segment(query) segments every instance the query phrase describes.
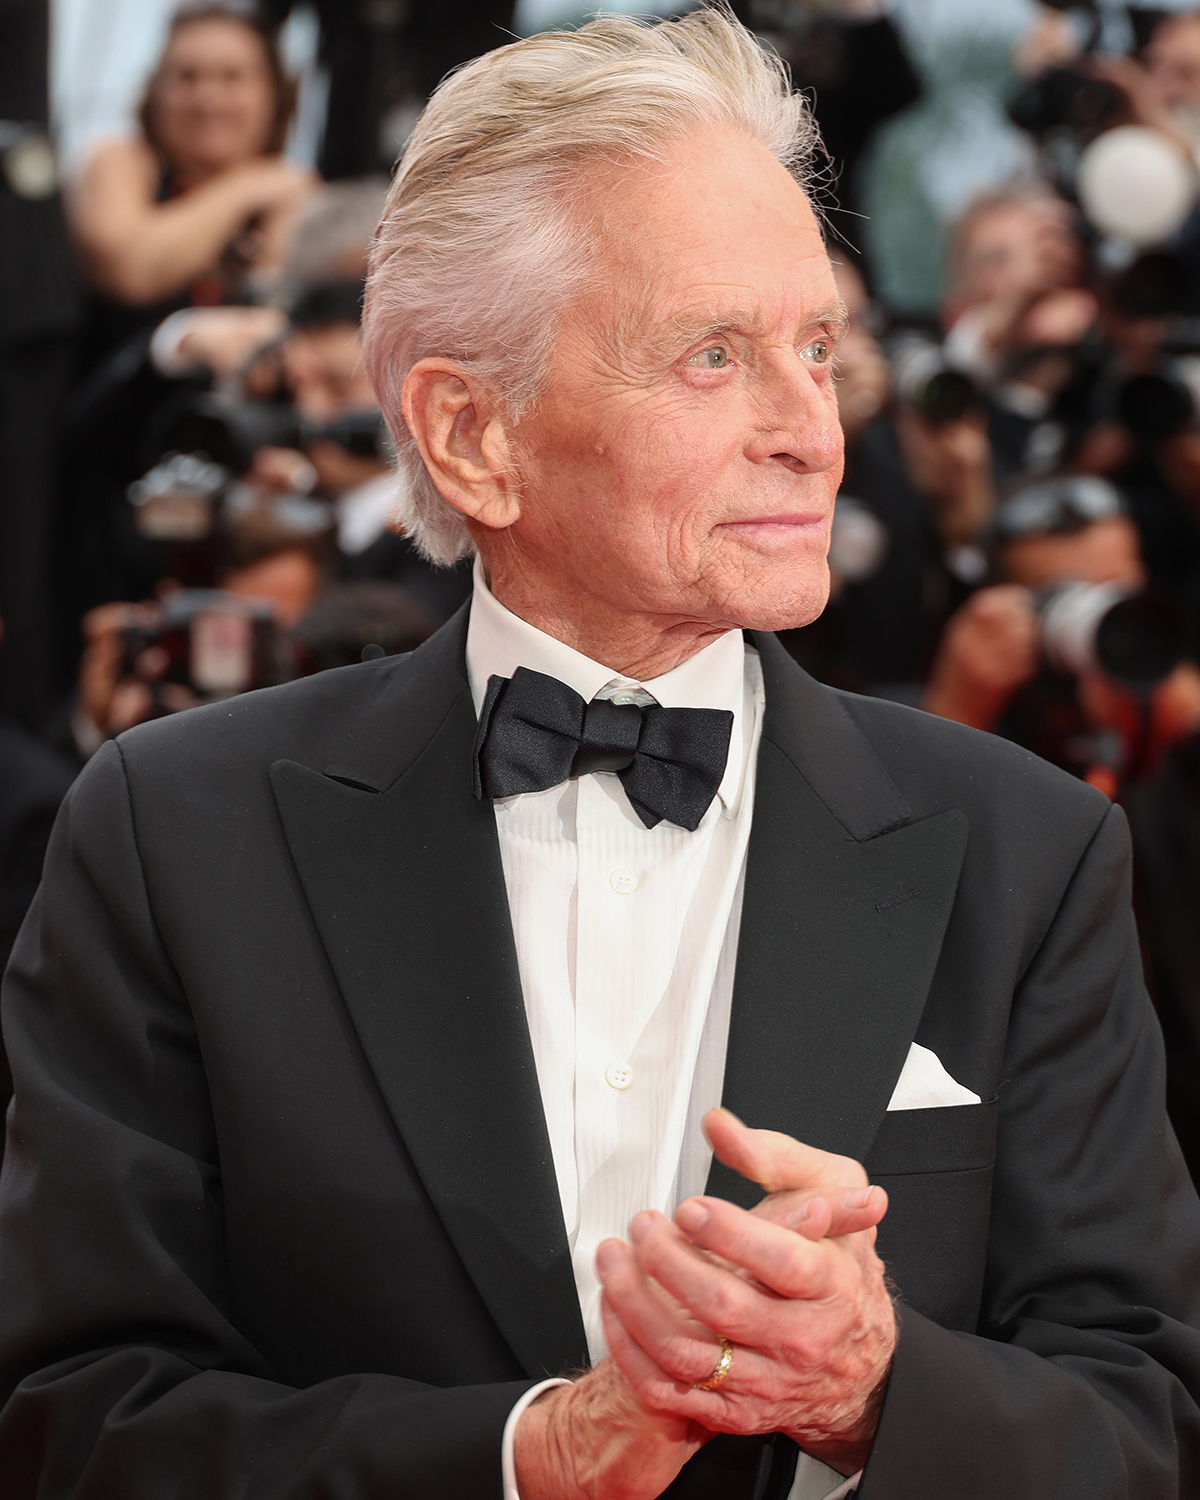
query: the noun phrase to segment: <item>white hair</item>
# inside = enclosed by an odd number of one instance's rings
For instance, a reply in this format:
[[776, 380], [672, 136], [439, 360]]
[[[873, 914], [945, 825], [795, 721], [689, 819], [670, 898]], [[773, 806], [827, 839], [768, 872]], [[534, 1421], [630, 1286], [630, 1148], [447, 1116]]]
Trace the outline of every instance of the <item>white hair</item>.
[[368, 369], [395, 443], [403, 484], [397, 519], [426, 557], [449, 565], [474, 550], [465, 519], [434, 486], [401, 414], [401, 394], [408, 372], [423, 357], [446, 357], [477, 374], [515, 423], [540, 395], [561, 311], [590, 275], [586, 228], [571, 206], [570, 184], [596, 158], [662, 160], [670, 145], [699, 130], [730, 125], [763, 144], [802, 184], [819, 138], [806, 101], [792, 92], [785, 65], [721, 6], [698, 10], [679, 21], [648, 26], [625, 16], [601, 16], [575, 31], [537, 35], [490, 52], [448, 77], [432, 96], [404, 152], [373, 246], [364, 317], [364, 351]]

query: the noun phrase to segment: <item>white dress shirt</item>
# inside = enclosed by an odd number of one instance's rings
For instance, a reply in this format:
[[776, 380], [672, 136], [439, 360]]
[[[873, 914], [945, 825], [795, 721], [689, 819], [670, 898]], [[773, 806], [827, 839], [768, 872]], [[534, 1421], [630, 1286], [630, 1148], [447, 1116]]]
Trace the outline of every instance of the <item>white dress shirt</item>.
[[[758, 654], [731, 630], [668, 674], [640, 683], [590, 659], [513, 615], [490, 594], [477, 560], [466, 652], [467, 670], [477, 713], [492, 674], [511, 678], [518, 665], [556, 677], [584, 697], [730, 710], [734, 722], [726, 768], [716, 796], [694, 833], [664, 821], [646, 829], [614, 773], [594, 773], [542, 792], [497, 799], [494, 806], [525, 1007], [584, 1326], [593, 1363], [606, 1353], [594, 1252], [604, 1237], [626, 1237], [632, 1216], [650, 1207], [669, 1214], [683, 1198], [703, 1192], [712, 1156], [699, 1125], [704, 1112], [720, 1103], [764, 694]], [[511, 1444], [520, 1413], [551, 1381], [528, 1391], [509, 1416], [502, 1455], [506, 1500], [517, 1500]], [[800, 1467], [817, 1487], [793, 1489], [795, 1500], [824, 1497], [842, 1486], [842, 1477], [811, 1460]]]

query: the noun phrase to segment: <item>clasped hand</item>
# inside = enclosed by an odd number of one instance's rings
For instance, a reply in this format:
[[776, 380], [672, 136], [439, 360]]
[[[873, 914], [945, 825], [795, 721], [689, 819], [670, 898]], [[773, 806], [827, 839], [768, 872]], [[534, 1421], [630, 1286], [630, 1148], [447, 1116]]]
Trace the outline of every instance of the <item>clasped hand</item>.
[[[654, 1212], [639, 1214], [631, 1224], [630, 1241], [606, 1240], [596, 1253], [610, 1356], [574, 1385], [549, 1392], [526, 1412], [517, 1431], [516, 1462], [521, 1499], [653, 1500], [712, 1433], [784, 1433], [817, 1458], [848, 1475], [863, 1465], [873, 1439], [896, 1338], [894, 1312], [873, 1243], [888, 1200], [856, 1161], [811, 1149], [779, 1133], [750, 1130], [726, 1110], [706, 1115], [705, 1129], [719, 1159], [767, 1189], [769, 1196], [751, 1212], [707, 1196], [684, 1201], [672, 1220]], [[711, 1391], [695, 1389], [712, 1375], [722, 1356], [721, 1334], [734, 1346], [728, 1375]]]

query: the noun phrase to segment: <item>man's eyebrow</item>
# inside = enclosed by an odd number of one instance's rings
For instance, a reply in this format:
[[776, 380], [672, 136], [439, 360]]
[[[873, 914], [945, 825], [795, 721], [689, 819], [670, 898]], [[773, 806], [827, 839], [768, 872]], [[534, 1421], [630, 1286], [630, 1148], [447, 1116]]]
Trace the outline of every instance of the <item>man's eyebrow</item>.
[[[765, 326], [761, 311], [734, 307], [721, 309], [699, 310], [677, 314], [669, 323], [670, 336], [689, 343], [707, 337], [739, 333], [753, 337], [764, 332]], [[850, 317], [846, 304], [840, 298], [836, 302], [819, 309], [806, 318], [803, 327], [808, 329], [825, 326], [834, 342], [843, 338], [849, 329]]]
[[851, 323], [850, 312], [844, 300], [839, 297], [838, 301], [823, 313], [819, 313], [813, 320], [814, 323], [826, 325], [835, 341], [841, 340], [849, 331]]

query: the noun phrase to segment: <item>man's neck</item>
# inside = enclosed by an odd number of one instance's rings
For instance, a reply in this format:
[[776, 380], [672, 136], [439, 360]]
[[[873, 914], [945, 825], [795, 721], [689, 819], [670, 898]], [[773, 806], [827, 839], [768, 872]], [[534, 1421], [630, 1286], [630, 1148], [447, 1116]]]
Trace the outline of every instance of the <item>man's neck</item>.
[[519, 576], [487, 577], [493, 596], [515, 616], [614, 672], [637, 681], [651, 681], [681, 665], [732, 628], [727, 624], [716, 625], [690, 619], [617, 610], [592, 595], [552, 595], [526, 586]]

